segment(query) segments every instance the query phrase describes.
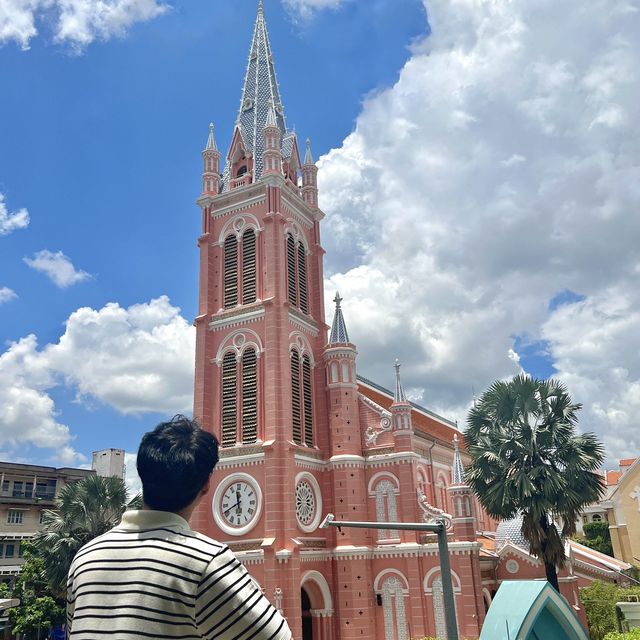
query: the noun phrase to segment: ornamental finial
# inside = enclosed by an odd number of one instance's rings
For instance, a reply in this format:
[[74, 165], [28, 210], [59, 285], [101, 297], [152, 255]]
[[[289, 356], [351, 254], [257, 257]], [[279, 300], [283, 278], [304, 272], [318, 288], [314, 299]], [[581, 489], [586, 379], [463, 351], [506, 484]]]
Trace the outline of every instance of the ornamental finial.
[[304, 160], [304, 164], [306, 165], [310, 165], [314, 164], [313, 158], [311, 150], [311, 142], [309, 138], [307, 138], [306, 143], [306, 151]]
[[214, 130], [214, 124], [210, 122], [209, 127], [209, 133], [205, 150], [212, 150], [217, 151], [217, 146], [215, 141]]
[[341, 298], [339, 293], [337, 291], [334, 301], [336, 307], [329, 342], [329, 344], [345, 344], [349, 343], [349, 338], [341, 308], [341, 303], [343, 299]]
[[453, 475], [452, 479], [454, 485], [465, 485], [465, 474], [460, 452], [459, 449], [459, 444], [458, 435], [454, 433], [453, 441], [454, 447], [453, 470]]
[[263, 15], [264, 10], [263, 9], [263, 0], [259, 0], [258, 5], [258, 15]]
[[336, 295], [333, 301], [336, 305], [336, 308], [340, 308], [343, 298], [341, 297], [340, 296], [339, 292], [336, 292]]
[[394, 365], [395, 370], [396, 374], [396, 387], [394, 397], [394, 402], [406, 402], [407, 400], [406, 395], [401, 382], [400, 374], [400, 370], [401, 364], [399, 360], [400, 359], [396, 359]]

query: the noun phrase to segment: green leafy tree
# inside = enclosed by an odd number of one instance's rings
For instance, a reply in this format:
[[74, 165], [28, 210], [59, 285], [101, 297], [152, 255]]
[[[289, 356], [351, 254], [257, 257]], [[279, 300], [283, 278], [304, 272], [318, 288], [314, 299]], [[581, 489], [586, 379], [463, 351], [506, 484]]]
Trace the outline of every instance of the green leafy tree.
[[593, 640], [602, 640], [607, 633], [618, 630], [619, 626], [616, 610], [616, 603], [618, 600], [620, 590], [616, 584], [596, 580], [587, 587], [581, 589], [580, 596], [585, 608], [591, 636]]
[[613, 557], [614, 553], [609, 530], [609, 526], [607, 522], [591, 522], [583, 525], [584, 537], [576, 537], [577, 541], [590, 548]]
[[118, 477], [102, 477], [93, 475], [67, 485], [61, 490], [56, 500], [55, 510], [44, 511], [43, 528], [33, 539], [33, 544], [43, 563], [43, 574], [53, 594], [61, 596], [65, 592], [67, 575], [72, 561], [79, 549], [92, 539], [106, 532], [120, 522], [123, 512], [129, 508], [140, 508], [142, 499], [138, 496], [129, 502], [125, 483]]
[[9, 610], [9, 621], [14, 634], [20, 633], [32, 638], [40, 638], [52, 626], [63, 622], [65, 615], [65, 604], [63, 600], [55, 598], [50, 592], [47, 584], [43, 559], [39, 556], [37, 551], [31, 544], [26, 544], [24, 552], [25, 562], [12, 592], [5, 586], [6, 597], [13, 597], [20, 600], [20, 605]]
[[613, 632], [609, 633], [604, 636], [604, 640], [640, 640], [640, 628], [634, 628], [627, 632], [622, 633], [620, 632]]
[[[522, 531], [530, 546], [531, 553], [543, 560], [548, 581], [559, 591], [557, 568], [562, 568], [566, 560], [562, 538], [574, 535], [577, 519], [585, 505], [599, 500], [604, 490], [602, 478], [597, 472], [604, 459], [603, 447], [594, 434], [576, 434], [577, 414], [582, 405], [573, 403], [564, 384], [554, 380], [541, 380], [520, 374], [508, 382], [500, 381], [493, 383], [469, 412], [465, 440], [473, 462], [467, 467], [466, 478], [485, 510], [494, 518], [509, 519], [520, 513], [523, 519]], [[559, 532], [553, 522], [561, 523], [563, 529]]]

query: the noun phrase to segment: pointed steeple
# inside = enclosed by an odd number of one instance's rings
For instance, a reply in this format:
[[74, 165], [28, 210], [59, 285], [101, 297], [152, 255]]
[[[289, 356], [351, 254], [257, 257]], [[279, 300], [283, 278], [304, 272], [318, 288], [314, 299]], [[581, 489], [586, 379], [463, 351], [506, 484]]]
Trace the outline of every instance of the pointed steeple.
[[341, 308], [342, 299], [337, 292], [334, 301], [336, 305], [335, 313], [330, 336], [329, 344], [345, 344], [350, 342]]
[[452, 485], [465, 485], [465, 474], [460, 452], [459, 449], [458, 435], [456, 434], [453, 439], [454, 447], [453, 472], [452, 481]]
[[273, 104], [269, 106], [265, 127], [278, 127], [275, 110]]
[[307, 165], [312, 165], [315, 163], [314, 162], [311, 150], [311, 143], [310, 139], [306, 139], [306, 151], [304, 160], [304, 164]]
[[215, 141], [214, 130], [214, 124], [210, 122], [209, 129], [209, 133], [205, 150], [209, 150], [218, 151], [217, 146]]
[[[236, 126], [240, 131], [248, 153], [253, 155], [254, 163], [254, 182], [259, 179], [263, 171], [263, 155], [264, 147], [263, 132], [272, 107], [274, 120], [281, 133], [281, 139], [285, 138], [287, 131], [283, 108], [275, 70], [262, 2], [259, 2], [257, 16], [244, 81], [239, 111], [236, 121]], [[227, 163], [224, 174], [224, 181], [227, 185], [230, 177], [230, 167]]]
[[401, 365], [400, 360], [396, 359], [394, 366], [396, 374], [396, 383], [394, 397], [394, 403], [403, 402], [407, 402], [406, 394], [402, 385], [400, 374], [400, 369]]

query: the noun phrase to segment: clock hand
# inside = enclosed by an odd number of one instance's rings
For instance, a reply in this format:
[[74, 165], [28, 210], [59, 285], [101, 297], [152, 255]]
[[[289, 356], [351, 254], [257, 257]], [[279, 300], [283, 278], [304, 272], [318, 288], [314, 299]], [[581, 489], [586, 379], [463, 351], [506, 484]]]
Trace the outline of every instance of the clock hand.
[[233, 505], [227, 509], [223, 512], [225, 515], [229, 513], [233, 508], [237, 508], [239, 504], [240, 503], [235, 503], [237, 504]]

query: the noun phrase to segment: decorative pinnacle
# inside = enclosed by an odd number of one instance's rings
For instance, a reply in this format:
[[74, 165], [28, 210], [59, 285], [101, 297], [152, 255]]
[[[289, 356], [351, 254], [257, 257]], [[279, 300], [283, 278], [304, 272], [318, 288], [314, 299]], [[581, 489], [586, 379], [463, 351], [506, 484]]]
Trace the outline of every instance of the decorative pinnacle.
[[341, 308], [342, 299], [337, 292], [333, 302], [337, 305], [336, 306], [334, 318], [329, 341], [330, 344], [345, 344], [350, 342]]
[[263, 15], [264, 10], [263, 7], [263, 0], [259, 0], [258, 5], [258, 15]]
[[314, 163], [311, 150], [311, 142], [309, 138], [307, 138], [306, 143], [306, 151], [304, 160], [304, 164], [306, 165], [310, 165], [314, 164]]
[[273, 127], [278, 128], [276, 117], [275, 110], [272, 102], [269, 108], [265, 125], [265, 127]]
[[465, 480], [464, 476], [465, 474], [464, 469], [459, 448], [458, 436], [459, 435], [455, 434], [453, 440], [454, 448], [453, 471], [453, 476], [452, 480], [454, 485], [465, 485]]
[[396, 358], [394, 366], [396, 373], [396, 385], [394, 397], [394, 402], [406, 402], [407, 400], [406, 395], [401, 382], [400, 372], [401, 362]]
[[209, 134], [205, 150], [212, 150], [217, 151], [217, 146], [215, 141], [214, 132], [214, 124], [210, 122], [209, 129]]

